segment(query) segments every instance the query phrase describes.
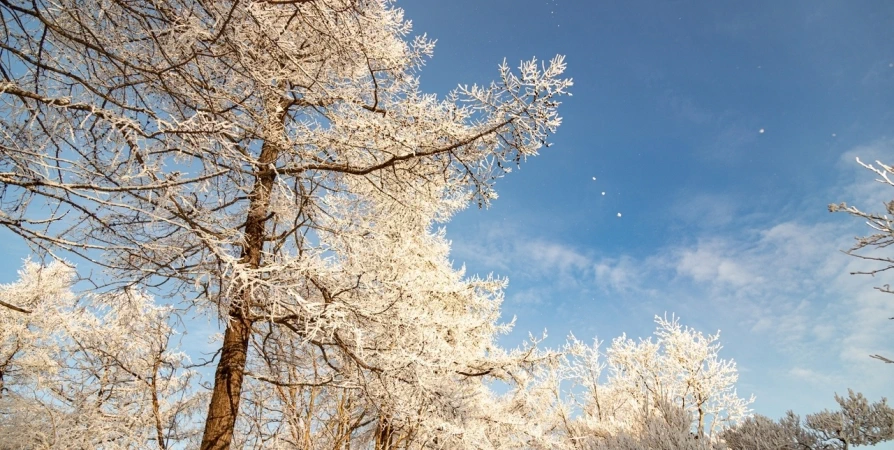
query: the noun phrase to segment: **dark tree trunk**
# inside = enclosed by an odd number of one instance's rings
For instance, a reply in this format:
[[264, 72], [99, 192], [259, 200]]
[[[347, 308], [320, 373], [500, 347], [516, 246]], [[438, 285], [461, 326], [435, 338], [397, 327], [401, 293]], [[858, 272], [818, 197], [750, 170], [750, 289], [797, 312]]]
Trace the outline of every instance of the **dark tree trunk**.
[[[215, 379], [201, 447], [202, 450], [226, 450], [231, 447], [238, 411], [252, 325], [248, 315], [252, 301], [252, 294], [250, 286], [244, 286], [240, 291], [238, 302], [234, 302], [230, 305], [229, 318], [224, 336], [221, 357], [215, 373]], [[280, 153], [276, 146], [264, 143], [257, 163], [255, 184], [249, 198], [248, 216], [245, 225], [245, 239], [240, 262], [246, 265], [248, 269], [258, 269], [261, 265], [263, 247], [266, 237], [266, 225], [270, 201], [270, 195], [276, 176], [276, 172], [268, 168], [276, 160]]]
[[220, 360], [216, 370], [213, 391], [205, 426], [201, 449], [206, 450], [225, 450], [230, 448], [240, 401], [242, 384], [251, 327], [246, 319], [239, 317], [231, 317], [224, 335], [224, 340]]

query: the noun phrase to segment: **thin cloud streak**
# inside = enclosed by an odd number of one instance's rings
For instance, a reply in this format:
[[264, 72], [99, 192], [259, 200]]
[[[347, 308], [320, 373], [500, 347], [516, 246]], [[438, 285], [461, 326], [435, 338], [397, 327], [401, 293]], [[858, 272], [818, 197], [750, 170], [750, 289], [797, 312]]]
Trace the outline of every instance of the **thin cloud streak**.
[[[570, 331], [582, 338], [613, 338], [620, 330], [636, 337], [655, 313], [676, 312], [686, 323], [707, 331], [724, 330], [724, 343], [740, 353], [725, 355], [741, 362], [745, 384], [763, 393], [771, 408], [781, 408], [780, 392], [791, 392], [809, 405], [813, 396], [829, 397], [850, 387], [875, 397], [885, 395], [890, 379], [883, 364], [868, 357], [872, 354], [894, 355], [889, 339], [894, 329], [894, 299], [873, 289], [882, 280], [849, 274], [870, 268], [872, 264], [841, 253], [853, 244], [853, 237], [871, 231], [859, 222], [842, 215], [807, 214], [802, 218], [759, 223], [754, 219], [717, 228], [690, 225], [682, 230], [690, 233], [681, 242], [667, 243], [646, 254], [600, 254], [591, 247], [583, 251], [568, 241], [505, 227], [485, 227], [486, 233], [467, 236], [455, 245], [454, 257], [478, 268], [487, 267], [510, 277], [506, 308], [518, 314], [521, 327], [529, 314], [559, 337]], [[865, 162], [893, 148], [892, 141], [877, 141], [846, 153], [840, 161], [842, 177], [837, 188], [831, 189], [840, 199], [879, 202], [892, 195], [852, 160], [858, 153]], [[696, 196], [711, 209], [725, 210], [724, 204], [734, 204], [738, 215], [754, 215], [758, 209], [739, 198], [706, 195]]]

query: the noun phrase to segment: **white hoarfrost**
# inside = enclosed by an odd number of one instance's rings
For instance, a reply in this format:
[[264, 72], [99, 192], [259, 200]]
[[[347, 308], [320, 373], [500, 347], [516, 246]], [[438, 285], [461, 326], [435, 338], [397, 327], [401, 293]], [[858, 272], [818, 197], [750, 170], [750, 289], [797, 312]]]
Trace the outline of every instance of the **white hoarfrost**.
[[[887, 248], [894, 243], [894, 200], [881, 204], [885, 208], [885, 212], [875, 212], [867, 211], [846, 203], [832, 204], [828, 206], [830, 212], [845, 212], [864, 221], [872, 231], [870, 235], [856, 237], [854, 246], [847, 251], [849, 255], [872, 262], [877, 267], [864, 271], [854, 273], [874, 276], [894, 268], [894, 257], [884, 253]], [[874, 165], [862, 162], [858, 157], [856, 162], [876, 176], [875, 182], [894, 188], [894, 166], [878, 161]], [[872, 354], [871, 357], [890, 364], [894, 363], [890, 355]], [[887, 293], [894, 293], [889, 283], [875, 288], [880, 291]]]
[[560, 357], [541, 364], [534, 377], [518, 385], [512, 394], [528, 413], [528, 420], [541, 434], [539, 440], [529, 440], [528, 448], [573, 449], [625, 449], [648, 448], [687, 449], [722, 449], [721, 433], [749, 416], [748, 406], [753, 400], [739, 397], [734, 389], [737, 376], [735, 362], [719, 358], [718, 335], [708, 336], [680, 325], [677, 320], [656, 317], [657, 328], [654, 339], [634, 341], [623, 336], [615, 339], [604, 352], [598, 342], [588, 346], [571, 335]]
[[486, 206], [495, 196], [493, 181], [543, 147], [561, 122], [557, 109], [570, 86], [563, 58], [500, 65], [495, 83], [459, 87], [442, 99], [420, 91], [418, 75], [435, 44], [424, 36], [413, 37], [401, 10], [385, 0], [220, 1], [164, 0], [137, 3], [100, 0], [63, 0], [46, 3], [15, 0], [1, 4], [4, 58], [0, 59], [0, 224], [42, 253], [91, 264], [89, 282], [107, 292], [133, 293], [151, 287], [157, 300], [141, 300], [147, 309], [183, 305], [182, 314], [210, 313], [224, 328], [201, 446], [207, 450], [233, 447], [454, 446], [492, 439], [479, 424], [501, 423], [510, 412], [487, 407], [485, 379], [510, 379], [540, 357], [532, 350], [503, 351], [493, 341], [507, 327], [497, 322], [503, 280], [470, 278], [452, 267], [443, 233], [434, 228], [470, 203]]
[[59, 261], [44, 267], [27, 261], [17, 282], [0, 286], [0, 300], [17, 308], [0, 307], [0, 442], [1, 448], [41, 448], [50, 449], [95, 448], [118, 449], [152, 446], [158, 449], [189, 442], [197, 437], [195, 415], [204, 405], [205, 400], [195, 393], [194, 372], [187, 368], [189, 360], [173, 346], [169, 308], [154, 306], [152, 298], [134, 291], [113, 294], [77, 296], [70, 291], [74, 270]]

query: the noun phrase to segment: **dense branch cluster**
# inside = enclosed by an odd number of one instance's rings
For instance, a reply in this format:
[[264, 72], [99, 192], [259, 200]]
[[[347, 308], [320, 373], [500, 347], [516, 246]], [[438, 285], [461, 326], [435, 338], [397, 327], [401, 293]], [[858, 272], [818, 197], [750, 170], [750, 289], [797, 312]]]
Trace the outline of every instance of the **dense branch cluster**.
[[[719, 335], [706, 336], [690, 328], [682, 326], [676, 318], [656, 317], [655, 339], [634, 341], [624, 336], [615, 339], [605, 351], [601, 351], [599, 341], [590, 346], [571, 336], [556, 363], [519, 389], [531, 397], [528, 408], [536, 410], [540, 417], [531, 421], [548, 423], [556, 442], [542, 448], [592, 449], [663, 448], [698, 449], [717, 444], [721, 432], [735, 426], [748, 416], [748, 405], [754, 400], [740, 398], [734, 389], [738, 376], [734, 361], [719, 358]], [[649, 442], [663, 442], [662, 447], [654, 447]], [[546, 409], [536, 405], [549, 405]]]
[[0, 299], [30, 309], [28, 313], [0, 308], [0, 448], [135, 448], [150, 445], [160, 448], [198, 436], [197, 415], [203, 412], [207, 398], [196, 391], [196, 371], [191, 369], [186, 355], [173, 349], [171, 339], [177, 337], [169, 324], [172, 309], [154, 305], [151, 297], [132, 291], [77, 297], [70, 291], [74, 271], [58, 261], [44, 267], [26, 261], [18, 282], [0, 286]]
[[[378, 348], [358, 348], [357, 353], [377, 365], [351, 369], [343, 360], [313, 358], [313, 348], [268, 324], [266, 333], [252, 338], [242, 404], [232, 444], [240, 448], [373, 448], [378, 449], [461, 448], [578, 450], [686, 449], [691, 450], [798, 449], [846, 449], [853, 445], [870, 445], [894, 439], [894, 412], [883, 399], [873, 404], [860, 394], [835, 397], [842, 409], [807, 415], [804, 421], [791, 412], [777, 423], [763, 416], [750, 416], [746, 408], [750, 401], [735, 395], [736, 363], [719, 358], [718, 335], [707, 336], [660, 316], [655, 338], [635, 342], [622, 335], [603, 352], [598, 343], [589, 346], [572, 337], [560, 352], [504, 352], [477, 330], [488, 326], [480, 323], [456, 324], [442, 318], [428, 323], [430, 348], [414, 348], [398, 340], [409, 336], [398, 331], [389, 343], [405, 360], [399, 367]], [[153, 305], [153, 298], [133, 290], [101, 295], [72, 293], [73, 268], [57, 261], [45, 267], [27, 261], [16, 283], [0, 286], [0, 300], [14, 308], [0, 307], [0, 427], [4, 439], [0, 448], [173, 448], [198, 445], [202, 436], [202, 415], [209, 399], [198, 383], [198, 369], [178, 347], [178, 336], [170, 324], [173, 309]], [[452, 352], [483, 345], [478, 359], [459, 367]], [[488, 379], [500, 379], [505, 387], [499, 394]], [[460, 346], [456, 329], [465, 331], [469, 342]]]
[[791, 411], [777, 423], [766, 417], [758, 415], [746, 419], [739, 427], [725, 431], [722, 436], [732, 450], [759, 449], [770, 449], [793, 450], [801, 449], [820, 450], [846, 450], [855, 445], [875, 445], [879, 443], [894, 440], [894, 409], [888, 406], [884, 397], [880, 402], [870, 403], [863, 395], [849, 390], [848, 397], [834, 396], [841, 409], [837, 411], [825, 411], [807, 415], [803, 421]]
[[327, 446], [367, 432], [389, 447], [394, 439], [446, 443], [471, 439], [457, 411], [478, 400], [481, 377], [505, 377], [541, 357], [528, 348], [508, 353], [494, 345], [503, 280], [466, 278], [451, 266], [443, 233], [432, 228], [472, 201], [484, 206], [495, 196], [491, 184], [512, 164], [534, 155], [560, 123], [556, 107], [570, 85], [561, 56], [543, 64], [532, 59], [513, 71], [504, 62], [497, 82], [484, 86], [461, 86], [444, 99], [420, 92], [416, 74], [434, 46], [426, 37], [408, 38], [410, 24], [390, 2], [373, 0], [321, 0], [296, 2], [163, 0], [155, 1], [3, 1], [0, 54], [0, 225], [27, 240], [40, 254], [79, 259], [105, 270], [87, 280], [103, 292], [148, 288], [165, 298], [182, 298], [192, 311], [209, 311], [226, 324], [201, 447], [258, 446]]

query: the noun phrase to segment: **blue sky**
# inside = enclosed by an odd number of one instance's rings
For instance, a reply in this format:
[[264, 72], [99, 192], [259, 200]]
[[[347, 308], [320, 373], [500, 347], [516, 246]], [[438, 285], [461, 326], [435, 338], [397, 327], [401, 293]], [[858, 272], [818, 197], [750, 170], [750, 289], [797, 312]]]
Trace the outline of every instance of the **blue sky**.
[[[570, 331], [581, 339], [648, 336], [654, 328], [653, 315], [676, 312], [683, 323], [708, 333], [722, 330], [723, 356], [739, 362], [741, 394], [756, 394], [755, 411], [776, 418], [789, 408], [803, 414], [834, 406], [833, 393], [853, 388], [873, 399], [894, 396], [894, 367], [868, 358], [869, 353], [894, 354], [894, 299], [871, 289], [892, 280], [847, 275], [865, 265], [840, 253], [868, 229], [855, 218], [826, 212], [828, 203], [846, 201], [877, 212], [894, 194], [853, 161], [894, 160], [894, 4], [882, 1], [753, 1], [747, 2], [500, 0], [421, 1], [400, 3], [416, 30], [438, 40], [435, 55], [421, 72], [422, 89], [443, 94], [460, 83], [490, 82], [504, 57], [512, 64], [535, 55], [544, 60], [563, 53], [576, 84], [560, 110], [565, 120], [550, 147], [496, 184], [500, 197], [489, 210], [469, 209], [447, 225], [456, 264], [465, 263], [470, 273], [495, 273], [511, 279], [504, 304], [505, 318], [517, 317], [516, 331], [504, 339], [505, 345], [519, 345], [530, 332], [549, 331], [548, 345], [559, 345]], [[28, 248], [3, 233], [0, 249], [5, 255], [0, 283], [10, 281]]]
[[724, 357], [737, 360], [740, 370], [739, 393], [757, 395], [754, 411], [777, 418], [790, 408], [801, 414], [834, 407], [833, 393], [853, 388], [874, 399], [893, 394], [894, 367], [868, 358], [869, 353], [894, 354], [894, 299], [871, 289], [892, 280], [848, 275], [862, 263], [839, 252], [868, 230], [859, 220], [826, 211], [828, 203], [844, 201], [877, 211], [893, 196], [853, 159], [893, 161], [894, 148], [894, 5], [887, 2], [803, 1], [704, 2], [660, 1], [591, 2], [554, 0], [402, 2], [416, 32], [439, 40], [433, 57], [421, 73], [423, 90], [443, 93], [460, 83], [488, 82], [496, 77], [498, 62], [565, 54], [575, 88], [560, 110], [565, 120], [551, 147], [496, 184], [500, 197], [489, 210], [466, 210], [447, 225], [456, 264], [465, 263], [470, 273], [496, 273], [510, 278], [504, 309], [507, 319], [517, 315], [517, 331], [503, 340], [508, 346], [520, 343], [531, 332], [549, 331], [548, 344], [558, 345], [570, 331], [584, 339], [650, 335], [655, 314], [676, 313], [683, 323], [708, 333], [721, 329]]

